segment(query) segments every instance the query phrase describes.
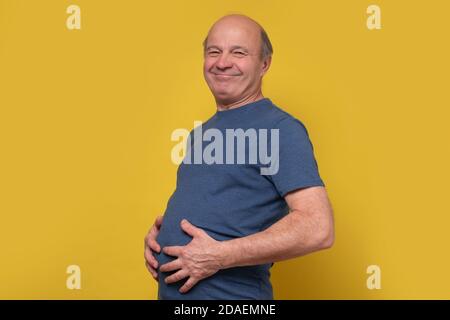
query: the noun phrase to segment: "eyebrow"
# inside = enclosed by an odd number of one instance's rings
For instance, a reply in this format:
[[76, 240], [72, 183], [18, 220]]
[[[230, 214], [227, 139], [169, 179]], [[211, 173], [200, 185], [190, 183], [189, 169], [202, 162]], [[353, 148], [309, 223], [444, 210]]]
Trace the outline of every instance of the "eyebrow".
[[[243, 46], [235, 45], [236, 46], [232, 46], [231, 49], [232, 51], [238, 49], [248, 52], [248, 49], [247, 48]], [[222, 50], [219, 46], [213, 45], [206, 47], [206, 50], [215, 49]]]

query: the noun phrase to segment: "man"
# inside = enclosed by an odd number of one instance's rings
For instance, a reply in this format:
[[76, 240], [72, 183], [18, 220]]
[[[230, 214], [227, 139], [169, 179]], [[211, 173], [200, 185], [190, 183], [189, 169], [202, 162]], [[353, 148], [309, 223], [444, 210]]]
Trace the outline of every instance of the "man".
[[[270, 279], [270, 269], [274, 262], [289, 259], [331, 247], [334, 240], [334, 226], [332, 209], [313, 154], [313, 148], [306, 129], [301, 122], [274, 105], [270, 99], [264, 97], [261, 90], [262, 79], [271, 64], [272, 48], [267, 34], [257, 22], [243, 15], [228, 15], [218, 20], [211, 28], [204, 42], [204, 77], [216, 101], [217, 111], [202, 127], [209, 129], [213, 128], [219, 132], [239, 128], [244, 130], [257, 129], [276, 130], [278, 139], [270, 142], [278, 153], [276, 169], [270, 174], [263, 175], [260, 170], [267, 162], [228, 164], [221, 163], [205, 164], [182, 163], [178, 168], [176, 190], [169, 200], [164, 217], [158, 217], [145, 239], [145, 256], [147, 269], [159, 283], [158, 299], [274, 299]], [[195, 143], [202, 144], [206, 141], [195, 141], [195, 133], [191, 132], [188, 142], [190, 154]], [[242, 150], [249, 156], [250, 148], [246, 147]]]

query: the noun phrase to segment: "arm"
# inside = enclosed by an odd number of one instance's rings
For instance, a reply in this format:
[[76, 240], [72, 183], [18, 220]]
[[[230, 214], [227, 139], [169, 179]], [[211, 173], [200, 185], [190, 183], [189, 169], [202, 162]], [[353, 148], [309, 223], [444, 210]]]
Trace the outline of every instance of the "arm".
[[290, 209], [290, 213], [265, 230], [245, 237], [221, 242], [222, 248], [221, 253], [221, 265], [223, 269], [238, 266], [255, 265], [269, 263], [289, 259], [331, 247], [334, 241], [334, 225], [332, 208], [324, 187], [319, 186], [296, 190], [286, 195], [285, 199]]

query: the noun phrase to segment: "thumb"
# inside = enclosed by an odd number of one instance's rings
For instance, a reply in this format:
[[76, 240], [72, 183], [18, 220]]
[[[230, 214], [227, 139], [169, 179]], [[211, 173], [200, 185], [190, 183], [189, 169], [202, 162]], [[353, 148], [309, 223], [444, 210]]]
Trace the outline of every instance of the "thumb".
[[183, 218], [180, 224], [182, 229], [188, 234], [193, 237], [198, 236], [200, 235], [201, 229], [191, 224], [188, 220], [184, 219]]

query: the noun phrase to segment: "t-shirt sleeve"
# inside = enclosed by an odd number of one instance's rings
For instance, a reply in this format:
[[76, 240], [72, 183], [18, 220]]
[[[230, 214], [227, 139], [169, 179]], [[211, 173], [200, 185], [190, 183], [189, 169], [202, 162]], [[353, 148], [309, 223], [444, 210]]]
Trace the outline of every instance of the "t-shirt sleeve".
[[274, 174], [267, 175], [272, 181], [280, 195], [284, 197], [288, 193], [297, 189], [315, 186], [325, 186], [320, 176], [317, 163], [314, 154], [313, 146], [310, 140], [306, 127], [298, 120], [292, 117], [287, 117], [278, 122], [275, 128], [279, 130], [279, 146], [278, 171], [274, 170]]

